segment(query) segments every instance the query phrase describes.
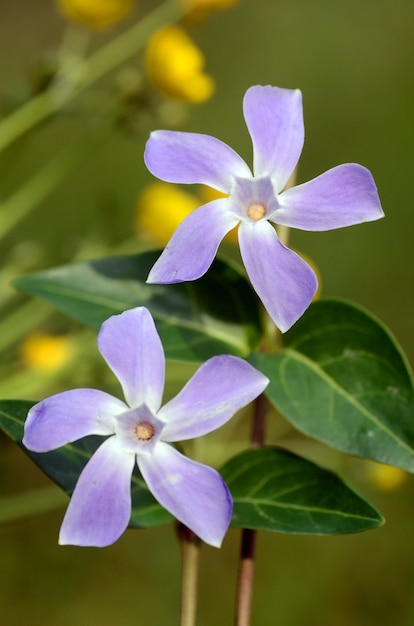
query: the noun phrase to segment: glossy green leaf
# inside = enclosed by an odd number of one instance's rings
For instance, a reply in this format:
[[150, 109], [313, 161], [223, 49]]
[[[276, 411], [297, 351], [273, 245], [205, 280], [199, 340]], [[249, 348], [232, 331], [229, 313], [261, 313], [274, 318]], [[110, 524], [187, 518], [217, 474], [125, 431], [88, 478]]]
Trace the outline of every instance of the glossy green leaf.
[[[93, 453], [102, 441], [102, 437], [90, 436], [48, 453], [35, 453], [26, 449], [21, 442], [23, 435], [24, 424], [28, 411], [34, 403], [27, 401], [1, 400], [0, 405], [0, 428], [10, 437], [19, 444], [22, 449], [38, 466], [41, 470], [70, 495], [73, 491], [80, 473]], [[136, 468], [132, 478], [132, 511], [129, 527], [148, 527], [162, 524], [172, 519], [171, 515], [154, 499]]]
[[103, 321], [110, 316], [135, 306], [146, 306], [153, 316], [162, 340], [167, 358], [194, 361], [201, 361], [216, 354], [226, 353], [246, 357], [258, 343], [260, 336], [260, 318], [257, 298], [247, 280], [233, 267], [217, 259], [207, 274], [197, 281], [170, 285], [148, 285], [145, 281], [151, 268], [160, 252], [146, 252], [138, 255], [109, 258], [65, 266], [21, 277], [14, 281], [15, 286], [27, 293], [43, 298], [57, 308], [77, 320], [98, 331]]
[[256, 450], [249, 450], [240, 454], [228, 461], [220, 471], [234, 497], [234, 506], [232, 526], [294, 534], [330, 535], [358, 532], [374, 528], [382, 524], [384, 520], [379, 512], [349, 488], [334, 474], [314, 464], [287, 451], [275, 448], [266, 447]]
[[389, 331], [374, 317], [362, 309], [344, 301], [327, 300], [316, 302], [284, 338], [285, 349], [278, 355], [254, 355], [253, 363], [272, 380], [265, 392], [275, 407], [296, 427], [306, 434], [342, 451], [400, 467], [410, 472], [414, 472], [414, 399], [412, 375], [402, 351]]

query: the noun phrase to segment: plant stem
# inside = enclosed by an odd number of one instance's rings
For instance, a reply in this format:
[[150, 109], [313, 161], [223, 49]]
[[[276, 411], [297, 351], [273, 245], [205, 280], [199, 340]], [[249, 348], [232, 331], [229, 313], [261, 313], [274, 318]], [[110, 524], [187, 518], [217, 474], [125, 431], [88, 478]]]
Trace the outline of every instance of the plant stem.
[[54, 485], [23, 493], [4, 497], [0, 499], [0, 524], [9, 522], [39, 514], [45, 513], [64, 506], [68, 500], [67, 495], [60, 489]]
[[255, 399], [255, 407], [252, 430], [251, 440], [251, 444], [254, 449], [260, 448], [264, 445], [265, 439], [265, 434], [266, 416], [268, 408], [268, 402], [266, 397], [263, 393]]
[[51, 315], [51, 306], [45, 302], [35, 300], [31, 300], [22, 304], [0, 321], [0, 352], [8, 347], [18, 340], [46, 318]]
[[[242, 529], [237, 592], [236, 605], [235, 626], [249, 626], [251, 615], [255, 557], [255, 551], [257, 531], [252, 529]], [[251, 442], [252, 447], [256, 449], [262, 447], [265, 441], [265, 423], [268, 401], [263, 393], [255, 400], [255, 407], [252, 431]]]
[[179, 522], [178, 524], [178, 534], [180, 538], [182, 546], [182, 584], [181, 607], [181, 615], [180, 626], [196, 626], [197, 595], [199, 562], [201, 540], [190, 530]]
[[23, 184], [24, 185], [2, 204], [0, 219], [0, 238], [4, 237], [57, 187], [61, 183], [86, 160], [93, 154], [106, 137], [106, 135], [98, 138], [90, 136], [81, 138], [69, 146], [62, 149], [52, 160], [48, 162], [27, 181]]
[[[252, 529], [242, 529], [240, 556], [236, 605], [235, 626], [250, 626], [251, 613], [256, 543], [257, 531]], [[263, 446], [265, 442], [266, 417], [268, 402], [263, 393], [255, 400], [255, 407], [251, 440], [252, 448], [257, 449]], [[277, 351], [280, 347], [281, 333], [266, 314], [266, 323], [267, 345], [262, 347], [263, 351]], [[280, 241], [286, 246], [289, 238], [289, 227], [279, 226], [277, 230]], [[295, 169], [286, 187], [289, 188], [295, 184], [297, 171]]]
[[[0, 151], [7, 147], [29, 130], [56, 112], [73, 99], [86, 88], [130, 57], [144, 46], [148, 38], [153, 31], [164, 24], [177, 21], [183, 12], [175, 0], [168, 0], [152, 11], [127, 30], [94, 53], [87, 59], [74, 59], [73, 63], [67, 65], [64, 72], [59, 75], [59, 81], [44, 92], [34, 97], [6, 118], [0, 124]], [[63, 78], [67, 79], [68, 84], [64, 84]]]
[[254, 570], [255, 560], [255, 552], [257, 532], [251, 529], [242, 529], [239, 570], [238, 591], [236, 607], [235, 626], [249, 626], [250, 623], [253, 587]]

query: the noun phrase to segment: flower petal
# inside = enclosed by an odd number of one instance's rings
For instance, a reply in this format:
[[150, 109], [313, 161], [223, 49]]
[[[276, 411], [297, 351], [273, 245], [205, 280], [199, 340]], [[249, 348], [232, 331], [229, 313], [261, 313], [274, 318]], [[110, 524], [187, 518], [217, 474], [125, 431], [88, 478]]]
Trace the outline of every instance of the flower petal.
[[237, 225], [239, 219], [227, 209], [227, 199], [218, 199], [202, 206], [191, 213], [180, 224], [161, 255], [151, 270], [146, 283], [175, 283], [197, 279], [203, 275], [209, 268], [216, 254], [220, 242], [229, 231]]
[[225, 423], [240, 409], [256, 398], [265, 388], [269, 382], [267, 378], [244, 360], [236, 357], [224, 355], [211, 358], [200, 367], [178, 395], [160, 409], [158, 416], [165, 424], [162, 434], [163, 441], [179, 441], [203, 435], [216, 429]]
[[250, 169], [237, 153], [227, 145], [219, 140], [208, 135], [195, 133], [159, 130], [152, 132], [146, 146], [144, 157], [145, 164], [151, 173], [162, 180], [169, 182], [190, 184], [194, 183], [203, 184], [228, 194], [234, 177], [251, 177]]
[[114, 436], [108, 439], [98, 448], [81, 473], [72, 496], [60, 530], [59, 543], [63, 545], [68, 544], [73, 545], [103, 547], [114, 543], [126, 529], [130, 519], [131, 511], [131, 477], [135, 462], [135, 455], [124, 451], [119, 445], [118, 439]]
[[241, 255], [249, 277], [255, 290], [262, 301], [268, 313], [278, 328], [283, 332], [287, 331], [307, 309], [317, 288], [317, 278], [312, 269], [295, 253], [284, 246], [279, 240], [274, 228], [265, 220], [251, 224], [242, 222], [239, 227], [239, 239]]
[[216, 547], [220, 546], [230, 523], [232, 511], [232, 498], [224, 481], [218, 472], [210, 467], [196, 462], [184, 456], [168, 444], [160, 442], [152, 456], [138, 456], [138, 466], [150, 490], [161, 505], [205, 542]]
[[32, 407], [28, 414], [25, 424], [23, 443], [28, 449], [37, 452], [46, 452], [60, 447], [88, 435], [108, 435], [114, 433], [114, 416], [129, 409], [123, 402], [104, 392], [92, 389], [76, 389], [54, 395], [44, 400]]
[[254, 176], [270, 176], [278, 192], [284, 188], [298, 161], [302, 150], [304, 139], [304, 129], [302, 105], [302, 96], [300, 91], [268, 86], [254, 86], [247, 90], [243, 103], [245, 120], [252, 139], [254, 151]]
[[113, 316], [104, 322], [98, 336], [98, 346], [102, 355], [121, 383], [125, 397], [130, 407], [136, 407], [145, 403], [153, 412], [157, 412], [161, 404], [164, 386], [165, 368], [165, 359], [162, 345], [151, 315], [145, 307], [138, 307]]
[[323, 231], [348, 226], [378, 219], [384, 216], [374, 181], [368, 169], [356, 164], [344, 164], [331, 169], [314, 179], [310, 181], [287, 190], [279, 196], [280, 206], [273, 217], [278, 224], [310, 231]]

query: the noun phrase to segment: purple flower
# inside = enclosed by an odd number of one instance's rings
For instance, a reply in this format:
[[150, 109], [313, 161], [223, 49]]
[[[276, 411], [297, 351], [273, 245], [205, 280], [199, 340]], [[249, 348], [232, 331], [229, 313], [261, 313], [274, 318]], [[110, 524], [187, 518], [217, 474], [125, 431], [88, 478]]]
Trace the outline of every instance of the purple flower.
[[55, 395], [35, 405], [28, 414], [23, 442], [28, 449], [38, 452], [47, 452], [88, 435], [108, 435], [89, 461], [80, 475], [67, 510], [60, 532], [59, 543], [103, 547], [116, 541], [128, 526], [131, 513], [130, 478], [136, 462], [148, 487], [160, 504], [207, 543], [219, 547], [227, 530], [232, 515], [232, 498], [224, 481], [216, 470], [185, 457], [168, 443], [195, 438], [210, 432], [227, 422], [236, 411], [257, 397], [267, 385], [268, 379], [242, 359], [230, 356], [216, 356], [204, 363], [176, 397], [160, 408], [164, 386], [165, 360], [162, 345], [151, 316], [147, 309], [141, 307], [110, 317], [102, 326], [98, 336], [98, 349], [121, 383], [126, 403], [104, 392], [93, 389], [76, 389]]
[[282, 243], [271, 223], [311, 231], [323, 231], [378, 219], [383, 216], [375, 184], [369, 171], [360, 165], [346, 164], [333, 168], [309, 182], [283, 191], [297, 164], [303, 146], [304, 132], [301, 91], [268, 86], [254, 86], [247, 91], [244, 98], [244, 117], [253, 142], [254, 175], [241, 157], [228, 146], [214, 137], [201, 134], [169, 131], [157, 131], [152, 133], [146, 147], [145, 162], [152, 174], [165, 181], [184, 184], [201, 183], [228, 194], [227, 198], [215, 200], [198, 208], [181, 223], [162, 254], [151, 270], [147, 283], [173, 283], [197, 279], [207, 271], [224, 236], [237, 225], [241, 255], [248, 275], [254, 288], [274, 322], [283, 332], [289, 329], [308, 307], [317, 288], [317, 278], [307, 263]]

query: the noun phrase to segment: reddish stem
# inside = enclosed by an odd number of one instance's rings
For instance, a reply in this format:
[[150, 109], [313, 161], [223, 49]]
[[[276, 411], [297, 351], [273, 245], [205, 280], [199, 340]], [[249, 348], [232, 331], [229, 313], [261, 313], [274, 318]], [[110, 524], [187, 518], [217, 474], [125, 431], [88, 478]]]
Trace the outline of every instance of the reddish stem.
[[[255, 552], [257, 531], [252, 529], [242, 529], [238, 582], [236, 605], [235, 626], [249, 626], [251, 617], [255, 556]], [[253, 448], [256, 449], [262, 447], [265, 441], [265, 425], [268, 402], [263, 393], [256, 400], [251, 439]]]

